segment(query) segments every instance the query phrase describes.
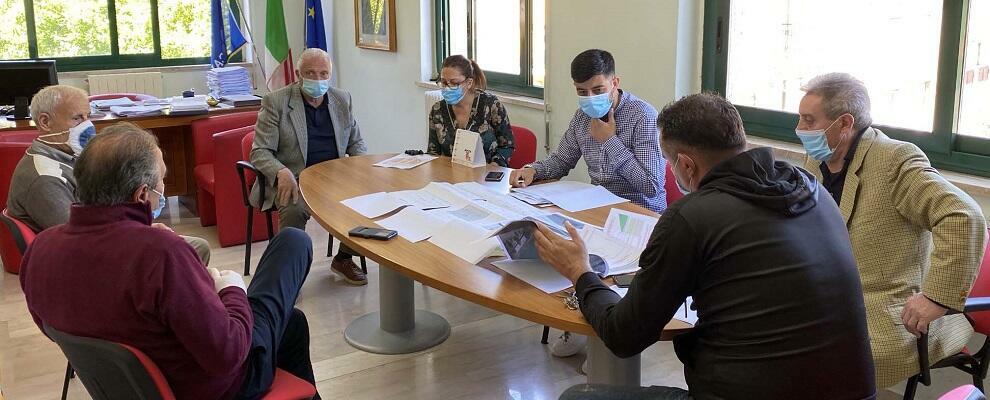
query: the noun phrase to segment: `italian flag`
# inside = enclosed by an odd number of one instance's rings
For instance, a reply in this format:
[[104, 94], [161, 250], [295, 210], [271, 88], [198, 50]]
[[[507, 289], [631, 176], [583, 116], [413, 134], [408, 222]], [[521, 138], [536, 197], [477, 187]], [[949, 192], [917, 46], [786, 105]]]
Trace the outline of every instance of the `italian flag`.
[[270, 91], [274, 91], [295, 82], [295, 77], [291, 51], [287, 37], [282, 0], [267, 0], [266, 9], [265, 56], [265, 65], [267, 85]]

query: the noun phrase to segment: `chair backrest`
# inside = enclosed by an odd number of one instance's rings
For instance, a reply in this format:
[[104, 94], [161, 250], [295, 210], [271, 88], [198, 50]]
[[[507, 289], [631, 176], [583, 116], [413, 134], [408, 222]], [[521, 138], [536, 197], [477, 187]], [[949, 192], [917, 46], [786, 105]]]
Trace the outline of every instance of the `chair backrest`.
[[678, 188], [669, 159], [666, 164], [664, 189], [665, 187], [667, 205], [669, 206], [678, 200], [683, 197], [683, 195]]
[[[990, 297], [990, 251], [986, 251], [990, 248], [990, 243], [989, 241], [984, 256], [980, 265], [974, 285], [970, 293], [969, 297]], [[990, 334], [990, 312], [977, 312], [967, 313], [967, 317], [969, 318], [973, 325], [974, 330], [979, 333], [986, 335]]]
[[17, 164], [23, 157], [27, 149], [38, 135], [37, 131], [32, 129], [27, 131], [17, 131], [0, 134], [0, 207], [6, 206], [11, 181], [13, 172]]
[[150, 358], [139, 350], [130, 346], [99, 339], [75, 336], [45, 325], [45, 332], [61, 349], [91, 396], [96, 400], [111, 399], [121, 399], [174, 400], [174, 396], [163, 374]]
[[90, 95], [88, 99], [91, 102], [97, 100], [105, 100], [121, 98], [127, 98], [133, 101], [153, 100], [157, 98], [151, 95], [136, 93], [106, 93], [104, 94]]
[[256, 110], [249, 112], [241, 112], [207, 117], [192, 121], [190, 129], [192, 133], [194, 154], [194, 165], [209, 164], [214, 162], [214, 146], [213, 135], [217, 133], [239, 128], [255, 125], [258, 113]]
[[[255, 133], [253, 130], [242, 138], [241, 145], [241, 152], [242, 160], [250, 161], [250, 154], [253, 144]], [[249, 171], [245, 171], [245, 182], [249, 192], [252, 185], [253, 185], [256, 178], [253, 172]]]
[[21, 221], [10, 216], [5, 208], [0, 215], [0, 258], [3, 262], [5, 270], [10, 273], [15, 274], [19, 273], [23, 256], [26, 251], [28, 246], [32, 243], [36, 235], [33, 230]]
[[515, 149], [509, 161], [509, 167], [516, 169], [521, 168], [526, 165], [536, 161], [537, 142], [535, 134], [529, 129], [521, 126], [512, 125], [511, 128], [513, 133], [515, 144]]
[[971, 384], [967, 384], [956, 388], [946, 393], [939, 397], [939, 400], [985, 400], [986, 398], [980, 390]]

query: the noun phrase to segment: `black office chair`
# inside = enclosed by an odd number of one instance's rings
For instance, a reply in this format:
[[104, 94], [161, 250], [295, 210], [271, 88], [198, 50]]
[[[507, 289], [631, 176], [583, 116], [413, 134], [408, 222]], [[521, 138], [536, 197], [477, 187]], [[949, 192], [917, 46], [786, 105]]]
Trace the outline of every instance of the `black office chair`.
[[[252, 172], [259, 184], [261, 200], [265, 198], [267, 185], [266, 177], [255, 167], [250, 162], [241, 160], [236, 163], [236, 168], [241, 185], [242, 197], [244, 204], [247, 209], [247, 221], [245, 247], [244, 274], [246, 276], [250, 275], [251, 244], [253, 237], [253, 224], [254, 208], [249, 199], [251, 186], [245, 171]], [[273, 236], [273, 225], [272, 214], [274, 206], [266, 210], [262, 210], [266, 215], [267, 230], [269, 241]], [[331, 258], [334, 239], [330, 234], [328, 243], [327, 256]], [[367, 274], [367, 265], [365, 256], [360, 256], [360, 261], [362, 272]]]

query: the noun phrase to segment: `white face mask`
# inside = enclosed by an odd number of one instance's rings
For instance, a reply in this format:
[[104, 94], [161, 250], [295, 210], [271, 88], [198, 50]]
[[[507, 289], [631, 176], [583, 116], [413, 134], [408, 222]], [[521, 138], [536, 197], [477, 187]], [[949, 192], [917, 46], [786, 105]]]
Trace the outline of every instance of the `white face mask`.
[[[86, 120], [66, 131], [58, 132], [39, 136], [39, 141], [47, 144], [54, 145], [64, 144], [69, 146], [76, 156], [80, 155], [84, 148], [96, 133], [95, 127], [90, 120]], [[61, 135], [68, 132], [69, 136], [65, 142], [53, 142], [47, 141], [41, 138]]]

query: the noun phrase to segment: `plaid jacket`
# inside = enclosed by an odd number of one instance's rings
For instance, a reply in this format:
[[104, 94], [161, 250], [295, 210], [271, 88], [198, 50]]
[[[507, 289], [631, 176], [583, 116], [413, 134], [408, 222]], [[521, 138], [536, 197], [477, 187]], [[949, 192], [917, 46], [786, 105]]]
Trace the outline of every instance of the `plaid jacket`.
[[[921, 292], [937, 303], [955, 310], [961, 310], [972, 286], [983, 255], [987, 227], [981, 209], [971, 197], [944, 179], [930, 164], [924, 153], [914, 144], [891, 139], [876, 128], [867, 128], [848, 170], [840, 203], [840, 209], [849, 231], [853, 251], [861, 276], [878, 388], [889, 387], [919, 372], [915, 338], [904, 329], [901, 319], [904, 303], [915, 293]], [[964, 315], [952, 315], [935, 320], [929, 328], [930, 359], [933, 363], [959, 351], [966, 343], [973, 331]], [[804, 166], [821, 180], [819, 162], [808, 157]]]

